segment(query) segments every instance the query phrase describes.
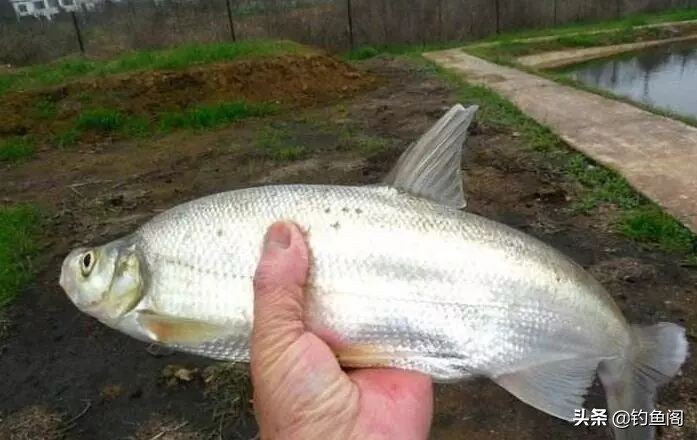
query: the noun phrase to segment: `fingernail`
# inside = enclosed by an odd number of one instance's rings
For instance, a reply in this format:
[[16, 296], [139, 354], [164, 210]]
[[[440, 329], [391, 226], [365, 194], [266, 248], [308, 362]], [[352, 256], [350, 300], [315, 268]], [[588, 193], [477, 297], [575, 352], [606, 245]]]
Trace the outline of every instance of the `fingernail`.
[[277, 223], [270, 227], [267, 233], [265, 243], [265, 249], [285, 249], [289, 248], [291, 240], [291, 231], [286, 223]]

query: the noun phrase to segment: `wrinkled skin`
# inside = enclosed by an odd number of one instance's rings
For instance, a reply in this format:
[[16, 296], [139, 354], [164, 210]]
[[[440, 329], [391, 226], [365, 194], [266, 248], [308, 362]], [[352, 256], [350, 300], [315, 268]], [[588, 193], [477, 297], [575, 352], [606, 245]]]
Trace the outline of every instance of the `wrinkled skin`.
[[369, 369], [347, 372], [342, 370], [329, 346], [316, 335], [306, 330], [302, 320], [304, 309], [304, 290], [309, 264], [309, 251], [302, 233], [294, 224], [278, 223], [269, 229], [255, 279], [254, 322], [251, 347], [251, 369], [254, 388], [254, 404], [262, 439], [280, 439], [325, 440], [329, 438], [354, 439], [427, 439], [433, 411], [433, 395], [431, 379], [427, 376], [406, 371], [389, 369]]

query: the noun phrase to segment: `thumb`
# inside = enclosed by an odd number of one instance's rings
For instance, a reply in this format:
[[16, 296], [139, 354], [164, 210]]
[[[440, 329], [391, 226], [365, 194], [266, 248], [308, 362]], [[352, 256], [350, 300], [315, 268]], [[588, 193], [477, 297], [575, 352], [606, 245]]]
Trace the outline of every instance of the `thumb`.
[[303, 314], [304, 290], [308, 269], [308, 250], [302, 233], [295, 224], [280, 222], [270, 227], [265, 238], [262, 254], [254, 279], [255, 298], [254, 303], [254, 323], [252, 335], [252, 356], [261, 359], [266, 363], [275, 363], [274, 353], [280, 353], [304, 333]]
[[[329, 346], [311, 332], [306, 331], [304, 324], [304, 288], [307, 280], [309, 264], [308, 259], [309, 252], [302, 233], [296, 225], [288, 223], [277, 223], [268, 230], [255, 278], [254, 318], [251, 341], [251, 377], [254, 390], [255, 415], [258, 421], [262, 438], [336, 438], [337, 426], [344, 426], [345, 430], [352, 426], [347, 420], [356, 415], [351, 411], [357, 408], [358, 396], [356, 388], [343, 372]], [[331, 420], [332, 423], [318, 423], [318, 420]], [[337, 438], [347, 438], [347, 433]]]

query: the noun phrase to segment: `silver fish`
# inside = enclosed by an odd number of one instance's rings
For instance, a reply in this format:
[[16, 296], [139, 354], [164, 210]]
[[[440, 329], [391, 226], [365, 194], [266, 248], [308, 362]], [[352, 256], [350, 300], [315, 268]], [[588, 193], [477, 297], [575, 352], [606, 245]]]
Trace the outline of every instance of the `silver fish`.
[[[668, 322], [649, 327], [631, 327], [604, 288], [577, 264], [546, 244], [511, 228], [461, 210], [465, 203], [459, 160], [468, 129], [477, 109], [457, 105], [404, 154], [384, 185], [361, 187], [327, 186], [270, 186], [223, 193], [187, 203], [159, 215], [132, 234], [101, 247], [74, 250], [64, 261], [60, 283], [77, 307], [111, 327], [139, 339], [212, 358], [248, 362], [253, 303], [252, 281], [266, 228], [279, 219], [291, 220], [305, 229], [312, 253], [306, 321], [307, 328], [327, 338], [342, 365], [350, 367], [392, 367], [419, 371], [445, 383], [480, 376], [488, 377], [529, 405], [564, 420], [572, 420], [597, 372], [607, 393], [610, 412], [653, 409], [656, 388], [678, 373], [688, 353], [684, 329]], [[651, 439], [654, 434], [651, 427], [635, 427], [615, 432], [617, 439]]]

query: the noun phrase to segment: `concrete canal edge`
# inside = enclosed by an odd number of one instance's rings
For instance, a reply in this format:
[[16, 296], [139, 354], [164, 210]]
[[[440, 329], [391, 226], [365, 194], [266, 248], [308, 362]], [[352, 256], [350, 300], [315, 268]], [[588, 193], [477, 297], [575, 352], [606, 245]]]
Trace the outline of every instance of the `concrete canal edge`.
[[486, 86], [512, 102], [525, 113], [539, 123], [548, 127], [573, 148], [620, 174], [638, 191], [653, 201], [697, 234], [697, 129], [681, 122], [654, 114], [631, 105], [567, 86], [516, 69], [495, 64], [465, 53], [461, 48], [423, 54], [426, 58], [459, 75], [470, 83]]
[[600, 58], [611, 56], [627, 52], [665, 45], [675, 43], [697, 40], [697, 34], [667, 39], [607, 46], [547, 52], [520, 57], [516, 61], [522, 65], [527, 67], [539, 69], [547, 69], [556, 68]]

